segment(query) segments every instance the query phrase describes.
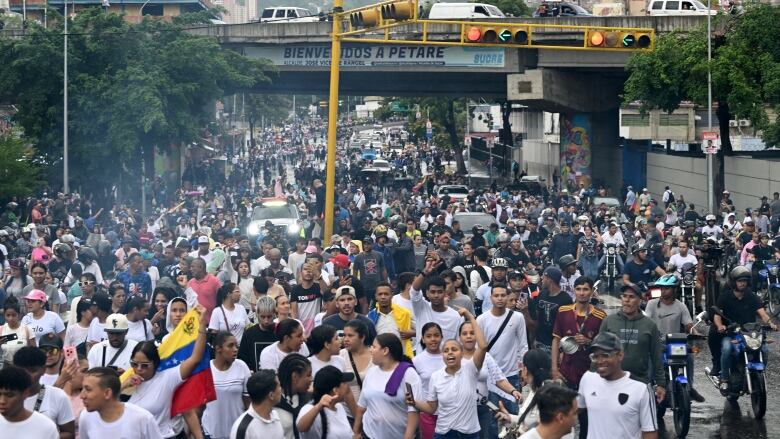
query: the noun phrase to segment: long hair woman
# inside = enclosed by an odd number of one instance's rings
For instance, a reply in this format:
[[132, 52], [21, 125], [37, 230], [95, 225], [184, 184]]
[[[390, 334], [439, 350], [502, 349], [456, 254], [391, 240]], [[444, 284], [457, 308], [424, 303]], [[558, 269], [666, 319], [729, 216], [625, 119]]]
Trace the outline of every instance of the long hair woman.
[[186, 379], [190, 377], [203, 356], [205, 351], [207, 334], [206, 327], [206, 309], [199, 305], [197, 309], [200, 315], [200, 329], [191, 355], [177, 366], [158, 372], [157, 369], [161, 361], [156, 345], [151, 341], [139, 343], [133, 348], [130, 364], [133, 370], [131, 378], [125, 381], [125, 386], [135, 383], [136, 389], [129, 402], [147, 410], [155, 417], [161, 434], [163, 438], [170, 438], [176, 436], [171, 424], [171, 411], [172, 399], [175, 391]]
[[241, 297], [241, 292], [238, 286], [231, 282], [227, 282], [220, 287], [217, 293], [216, 302], [219, 306], [213, 310], [209, 324], [209, 329], [215, 331], [227, 331], [233, 334], [240, 344], [245, 328], [249, 322], [247, 313], [245, 307], [238, 305]]
[[408, 358], [404, 355], [401, 340], [393, 334], [385, 333], [376, 337], [371, 348], [372, 362], [377, 366], [369, 370], [364, 380], [353, 427], [354, 435], [364, 434], [373, 439], [413, 439], [417, 433], [419, 417], [415, 409], [406, 405], [406, 387], [409, 386], [413, 395], [422, 395], [421, 380]]
[[243, 396], [246, 392], [246, 384], [251, 374], [249, 367], [241, 360], [237, 359], [238, 345], [236, 338], [231, 332], [221, 331], [212, 336], [211, 344], [215, 352], [214, 358], [210, 363], [217, 399], [208, 403], [202, 417], [203, 431], [212, 439], [228, 439], [233, 422], [247, 409], [249, 401], [248, 397]]
[[437, 414], [434, 438], [456, 437], [466, 439], [478, 439], [480, 428], [477, 410], [477, 402], [474, 398], [473, 390], [477, 385], [480, 372], [482, 368], [486, 352], [486, 342], [484, 336], [473, 315], [462, 307], [457, 311], [470, 322], [476, 333], [477, 345], [473, 356], [464, 362], [464, 349], [460, 342], [454, 339], [446, 340], [443, 345], [444, 367], [434, 372], [430, 378], [428, 391], [425, 395], [425, 400], [415, 399], [414, 394], [407, 395], [407, 404], [422, 411], [426, 414]]
[[[425, 394], [429, 388], [429, 381], [434, 372], [435, 372], [443, 367], [443, 356], [441, 351], [442, 333], [441, 327], [436, 322], [428, 322], [423, 327], [421, 332], [422, 336], [421, 344], [424, 349], [422, 352], [414, 357], [413, 362], [415, 368], [421, 379], [423, 395], [415, 395], [420, 401], [427, 401]], [[423, 439], [432, 439], [436, 424], [436, 416], [435, 411], [431, 413], [424, 412], [420, 414], [420, 431]]]
[[344, 360], [339, 355], [341, 345], [341, 341], [335, 327], [328, 325], [321, 325], [313, 329], [307, 340], [307, 346], [311, 355], [309, 359], [312, 364], [312, 372], [315, 376], [320, 369], [326, 366], [331, 365], [343, 372], [346, 367]]
[[301, 439], [297, 427], [298, 413], [309, 399], [307, 394], [312, 382], [311, 363], [302, 355], [293, 352], [282, 360], [278, 368], [278, 376], [282, 391], [282, 397], [276, 408], [284, 430], [284, 439]]
[[[359, 399], [365, 378], [369, 370], [375, 366], [372, 362], [369, 340], [370, 339], [368, 327], [366, 323], [360, 320], [355, 319], [346, 323], [344, 329], [344, 334], [342, 342], [344, 347], [338, 354], [345, 361], [345, 372], [352, 373], [354, 377], [348, 384], [355, 402]], [[354, 417], [354, 412], [349, 410], [348, 415]]]
[[278, 341], [263, 349], [260, 358], [260, 369], [277, 369], [285, 357], [292, 353], [299, 353], [305, 357], [309, 355], [309, 351], [304, 343], [303, 326], [300, 322], [294, 319], [286, 319], [279, 322], [276, 328], [276, 334]]
[[4, 304], [4, 313], [5, 323], [0, 328], [0, 336], [13, 334], [17, 334], [17, 339], [8, 341], [2, 345], [2, 357], [0, 357], [0, 363], [8, 364], [12, 364], [13, 355], [20, 349], [25, 346], [36, 346], [36, 340], [34, 332], [28, 326], [21, 323], [21, 309], [19, 301], [14, 295], [7, 298]]
[[297, 425], [301, 439], [352, 439], [352, 429], [344, 405], [339, 403], [351, 395], [347, 382], [352, 378], [351, 373], [344, 373], [335, 367], [328, 365], [319, 370], [314, 376], [313, 395], [312, 400], [301, 408], [298, 417]]

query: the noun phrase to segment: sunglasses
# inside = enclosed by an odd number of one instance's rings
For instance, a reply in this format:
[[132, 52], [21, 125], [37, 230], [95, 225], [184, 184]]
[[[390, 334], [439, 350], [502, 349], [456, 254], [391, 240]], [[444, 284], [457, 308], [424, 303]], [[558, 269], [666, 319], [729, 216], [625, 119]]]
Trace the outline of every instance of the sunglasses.
[[47, 347], [42, 349], [46, 354], [47, 355], [57, 355], [60, 353], [60, 349], [58, 348], [50, 347], [52, 348]]
[[601, 353], [593, 353], [589, 354], [589, 357], [591, 361], [607, 360], [608, 359], [616, 355], [618, 353], [616, 352], [610, 352], [608, 353], [605, 352]]
[[135, 369], [147, 369], [151, 367], [153, 363], [149, 362], [138, 362], [130, 360], [130, 366]]
[[79, 284], [81, 286], [86, 286], [93, 285], [97, 282], [88, 280], [86, 281], [80, 281]]

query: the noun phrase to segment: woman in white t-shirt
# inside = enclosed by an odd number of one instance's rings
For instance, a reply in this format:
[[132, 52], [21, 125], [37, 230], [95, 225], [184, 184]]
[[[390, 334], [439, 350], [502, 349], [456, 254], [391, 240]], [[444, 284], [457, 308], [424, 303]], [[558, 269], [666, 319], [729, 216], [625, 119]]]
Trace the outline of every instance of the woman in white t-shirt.
[[276, 334], [279, 340], [275, 342], [263, 349], [260, 358], [260, 369], [268, 369], [277, 370], [283, 359], [288, 355], [292, 353], [298, 353], [306, 357], [310, 354], [304, 342], [303, 326], [298, 320], [292, 319], [285, 319], [278, 323], [276, 329]]
[[473, 390], [477, 385], [479, 374], [484, 361], [486, 344], [484, 336], [475, 319], [467, 310], [461, 307], [458, 312], [470, 322], [475, 331], [478, 345], [471, 360], [463, 361], [463, 348], [459, 341], [452, 339], [444, 342], [443, 349], [444, 367], [434, 372], [430, 378], [428, 391], [425, 396], [425, 400], [415, 399], [413, 395], [408, 395], [407, 403], [425, 413], [431, 414], [438, 413], [435, 429], [436, 435], [448, 436], [455, 432], [455, 436], [466, 439], [478, 439], [480, 428], [477, 411], [477, 402], [474, 397]]
[[312, 374], [316, 377], [317, 372], [324, 367], [328, 365], [334, 366], [341, 371], [345, 371], [346, 365], [344, 359], [339, 356], [341, 341], [335, 327], [328, 325], [321, 325], [313, 329], [307, 340], [307, 345], [311, 355], [309, 359], [312, 365]]
[[[421, 332], [422, 336], [421, 344], [425, 349], [413, 359], [414, 366], [421, 379], [423, 395], [415, 395], [422, 401], [427, 401], [427, 393], [429, 386], [429, 381], [434, 372], [443, 368], [444, 364], [441, 350], [442, 334], [442, 329], [436, 322], [428, 322], [423, 327]], [[436, 416], [435, 411], [431, 413], [424, 412], [420, 414], [420, 431], [422, 439], [432, 439], [436, 424]]]
[[251, 373], [247, 365], [242, 360], [237, 359], [238, 345], [236, 338], [229, 332], [222, 331], [217, 333], [213, 338], [212, 342], [215, 352], [215, 357], [210, 363], [217, 399], [208, 403], [202, 417], [203, 431], [212, 439], [228, 439], [233, 422], [245, 411], [249, 403], [246, 385]]
[[21, 323], [32, 329], [36, 339], [36, 344], [45, 334], [52, 333], [57, 334], [60, 338], [64, 338], [65, 330], [64, 324], [58, 314], [44, 309], [47, 298], [46, 293], [40, 290], [33, 290], [25, 296], [26, 308], [29, 312], [23, 318]]
[[175, 391], [193, 372], [203, 357], [206, 345], [206, 310], [198, 304], [197, 309], [200, 315], [200, 329], [191, 355], [177, 366], [158, 372], [157, 369], [161, 361], [156, 345], [149, 341], [137, 344], [132, 352], [130, 364], [133, 371], [132, 375], [123, 383], [123, 387], [135, 386], [136, 390], [129, 402], [147, 410], [152, 414], [156, 421], [162, 437], [167, 438], [176, 436], [171, 424], [171, 411], [172, 399]]
[[[363, 383], [368, 372], [371, 368], [375, 367], [371, 360], [369, 332], [367, 324], [360, 320], [355, 319], [345, 323], [343, 341], [344, 349], [341, 349], [339, 356], [345, 361], [345, 372], [352, 373], [354, 378], [348, 383], [355, 402], [359, 400]], [[352, 417], [354, 412], [348, 411], [348, 415]]]
[[[306, 396], [312, 384], [311, 364], [307, 358], [297, 353], [291, 353], [282, 360], [278, 368], [278, 377], [282, 392], [281, 398], [275, 409], [281, 422], [284, 433], [284, 439], [293, 439], [297, 437], [297, 418], [300, 410], [308, 400]], [[269, 349], [265, 348], [263, 352]]]
[[209, 330], [218, 331], [227, 331], [233, 334], [240, 344], [245, 328], [249, 322], [247, 313], [245, 307], [238, 305], [241, 298], [241, 292], [238, 286], [231, 282], [227, 282], [220, 287], [217, 293], [216, 302], [221, 305], [212, 311], [209, 326]]
[[250, 268], [249, 261], [243, 260], [238, 260], [235, 266], [235, 270], [232, 275], [231, 282], [236, 283], [241, 291], [241, 298], [240, 303], [246, 310], [255, 310], [256, 298], [254, 291], [254, 278], [250, 274]]
[[329, 365], [324, 367], [315, 375], [313, 389], [314, 389], [312, 401], [303, 406], [299, 412], [297, 424], [301, 439], [352, 439], [352, 429], [344, 405], [339, 403], [346, 397], [352, 397], [347, 383], [353, 378], [351, 373], [345, 373], [333, 366]]
[[88, 299], [81, 299], [75, 308], [76, 322], [67, 326], [64, 342], [64, 346], [77, 346], [87, 341], [90, 323], [93, 317], [91, 310], [92, 302]]
[[423, 395], [420, 378], [408, 358], [404, 356], [401, 340], [392, 333], [384, 333], [377, 336], [371, 348], [372, 361], [377, 367], [371, 368], [366, 375], [358, 403], [358, 407], [353, 427], [354, 434], [358, 435], [362, 432], [371, 439], [413, 439], [417, 433], [419, 417], [415, 409], [406, 405], [406, 390], [407, 384], [414, 395]]
[[6, 298], [4, 309], [5, 324], [0, 327], [0, 336], [9, 335], [13, 333], [17, 335], [17, 339], [8, 341], [0, 346], [0, 351], [2, 355], [0, 358], [0, 369], [5, 364], [12, 364], [13, 355], [20, 349], [25, 346], [36, 346], [36, 341], [34, 333], [28, 326], [21, 324], [20, 317], [21, 308], [18, 299], [13, 296]]

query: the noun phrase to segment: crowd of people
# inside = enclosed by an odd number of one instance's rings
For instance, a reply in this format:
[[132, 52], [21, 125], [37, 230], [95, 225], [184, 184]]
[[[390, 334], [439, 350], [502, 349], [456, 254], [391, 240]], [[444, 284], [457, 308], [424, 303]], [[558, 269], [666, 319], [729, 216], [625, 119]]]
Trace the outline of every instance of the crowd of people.
[[[716, 301], [735, 321], [770, 320], [752, 289], [758, 287], [754, 269], [780, 253], [767, 236], [780, 225], [780, 196], [735, 222], [730, 198], [701, 227], [696, 209], [669, 190], [660, 202], [628, 186], [624, 206], [590, 205], [586, 188], [548, 188], [535, 195], [495, 183], [458, 199], [436, 189], [458, 178], [441, 172], [442, 153], [434, 150], [391, 157], [414, 175], [421, 172], [420, 159], [432, 171], [411, 188], [362, 180], [357, 173], [338, 174], [334, 235], [322, 236], [324, 147], [274, 148], [277, 137], [299, 130], [264, 132], [259, 139], [261, 155], [236, 167], [243, 183], [154, 190], [155, 212], [146, 217], [122, 202], [96, 206], [89, 197], [62, 193], [9, 202], [0, 219], [0, 261], [5, 273], [0, 292], [3, 311], [0, 332], [0, 433], [3, 437], [66, 438], [368, 438], [372, 439], [451, 438], [651, 438], [658, 434], [658, 413], [666, 399], [666, 376], [662, 364], [660, 334], [691, 330], [693, 315], [677, 298], [679, 270], [685, 261], [696, 264], [702, 242], [729, 236], [745, 255]], [[245, 230], [254, 204], [269, 196], [296, 204], [305, 215], [299, 233], [284, 236], [265, 228], [251, 239]], [[621, 248], [619, 309], [605, 308], [596, 280], [604, 276], [604, 249], [609, 243]], [[175, 392], [198, 373], [207, 359], [213, 396], [174, 415]], [[716, 318], [709, 337], [717, 374], [727, 381], [732, 349], [722, 321]], [[193, 340], [184, 359], [169, 361], [162, 349], [177, 330], [190, 332]], [[453, 215], [471, 211], [487, 212], [495, 220], [463, 231]], [[314, 121], [292, 144], [323, 136], [321, 126]], [[648, 302], [642, 286], [657, 280], [664, 294]], [[361, 167], [360, 157], [346, 155], [349, 169]], [[342, 131], [339, 149], [346, 152], [350, 131]], [[184, 318], [194, 311], [200, 321]], [[691, 398], [704, 400], [694, 389]], [[705, 304], [700, 293], [695, 306]]]

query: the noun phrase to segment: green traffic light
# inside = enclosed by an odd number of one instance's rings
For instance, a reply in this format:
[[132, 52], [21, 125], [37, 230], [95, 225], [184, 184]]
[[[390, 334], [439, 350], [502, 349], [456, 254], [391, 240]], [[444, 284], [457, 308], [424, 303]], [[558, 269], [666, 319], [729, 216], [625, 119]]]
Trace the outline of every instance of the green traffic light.
[[498, 34], [498, 38], [500, 42], [507, 42], [511, 40], [512, 38], [512, 33], [509, 29], [504, 29]]
[[625, 34], [622, 39], [622, 45], [627, 48], [629, 47], [633, 47], [633, 46], [636, 41], [636, 37], [632, 34]]

